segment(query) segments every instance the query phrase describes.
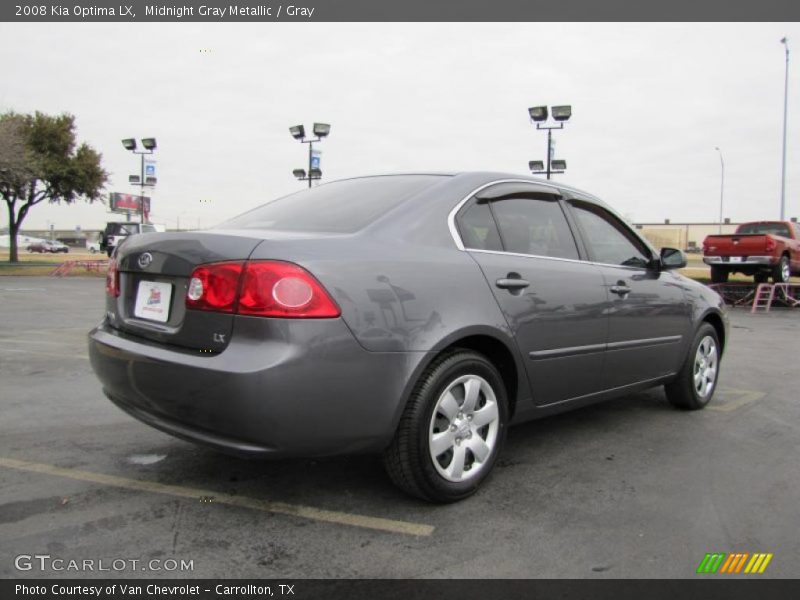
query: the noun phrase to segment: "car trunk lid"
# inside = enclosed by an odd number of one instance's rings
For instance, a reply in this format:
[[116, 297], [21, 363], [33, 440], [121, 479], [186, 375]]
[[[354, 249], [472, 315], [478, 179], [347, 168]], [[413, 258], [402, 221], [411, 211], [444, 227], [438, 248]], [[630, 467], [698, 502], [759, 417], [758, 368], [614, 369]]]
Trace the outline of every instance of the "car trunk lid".
[[160, 343], [176, 346], [203, 353], [218, 353], [226, 347], [233, 329], [234, 316], [229, 313], [194, 310], [186, 310], [185, 299], [192, 272], [198, 265], [218, 262], [246, 260], [262, 240], [246, 233], [227, 232], [186, 232], [142, 234], [130, 237], [117, 251], [116, 257], [119, 274], [119, 297], [107, 297], [108, 320], [111, 326], [126, 333]]

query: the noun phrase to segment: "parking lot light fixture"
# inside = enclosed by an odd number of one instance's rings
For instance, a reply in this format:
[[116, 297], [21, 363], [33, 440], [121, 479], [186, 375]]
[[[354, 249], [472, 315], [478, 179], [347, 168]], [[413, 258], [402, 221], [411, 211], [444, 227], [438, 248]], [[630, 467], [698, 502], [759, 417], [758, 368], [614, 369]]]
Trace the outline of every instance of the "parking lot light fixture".
[[320, 180], [323, 174], [319, 168], [319, 160], [314, 162], [313, 143], [319, 142], [330, 134], [330, 124], [314, 122], [312, 130], [315, 137], [312, 139], [305, 139], [305, 129], [303, 125], [297, 125], [289, 128], [293, 137], [302, 143], [309, 145], [308, 158], [308, 175], [304, 169], [294, 169], [293, 174], [298, 180], [308, 181], [308, 188], [312, 187], [313, 180]]
[[546, 168], [543, 161], [529, 161], [528, 165], [531, 172], [538, 175], [545, 175], [548, 181], [553, 173], [563, 173], [566, 168], [566, 160], [552, 160], [553, 152], [552, 129], [564, 129], [564, 124], [571, 116], [571, 105], [559, 105], [550, 107], [550, 113], [557, 124], [545, 124], [548, 116], [548, 110], [546, 106], [541, 106], [533, 107], [528, 109], [529, 115], [532, 123], [535, 123], [537, 129], [547, 130], [547, 153]]
[[554, 120], [561, 122], [569, 120], [571, 116], [571, 105], [561, 105], [559, 106], [553, 106], [551, 109], [551, 113]]
[[723, 218], [723, 210], [724, 188], [724, 162], [723, 155], [719, 147], [715, 147], [715, 148], [719, 154], [721, 169], [720, 197], [720, 201], [719, 224], [718, 233], [721, 234], [722, 232]]
[[321, 139], [329, 135], [330, 129], [330, 125], [323, 123], [314, 123], [313, 127], [313, 131], [314, 135]]
[[532, 121], [539, 122], [546, 121], [548, 117], [548, 110], [547, 106], [539, 106], [535, 107], [528, 108], [529, 115]]
[[[136, 138], [128, 138], [121, 140], [125, 149], [142, 156], [140, 161], [141, 171], [140, 175], [129, 175], [129, 184], [140, 186], [140, 202], [144, 204], [144, 187], [150, 185], [155, 185], [156, 181], [156, 177], [145, 177], [145, 155], [152, 154], [157, 147], [157, 143], [156, 138], [152, 137], [140, 139], [144, 150], [137, 150]], [[144, 206], [141, 206], [140, 217], [140, 222], [143, 223], [145, 218], [144, 211]]]

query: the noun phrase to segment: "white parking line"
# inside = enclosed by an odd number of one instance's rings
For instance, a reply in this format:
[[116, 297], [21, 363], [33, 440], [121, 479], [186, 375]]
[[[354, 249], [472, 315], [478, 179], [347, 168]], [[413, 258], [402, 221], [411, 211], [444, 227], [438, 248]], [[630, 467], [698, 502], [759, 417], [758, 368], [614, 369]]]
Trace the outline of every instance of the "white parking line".
[[89, 355], [77, 354], [67, 352], [63, 353], [47, 352], [35, 351], [18, 349], [4, 348], [0, 348], [0, 352], [8, 352], [13, 353], [37, 355], [62, 358], [73, 358], [85, 360], [89, 360]]
[[434, 530], [433, 526], [423, 524], [320, 509], [312, 507], [237, 496], [216, 491], [165, 484], [73, 469], [59, 467], [52, 465], [0, 457], [0, 466], [21, 471], [39, 473], [125, 489], [188, 498], [199, 501], [211, 498], [210, 504], [223, 504], [306, 519], [386, 532], [422, 537], [430, 536]]

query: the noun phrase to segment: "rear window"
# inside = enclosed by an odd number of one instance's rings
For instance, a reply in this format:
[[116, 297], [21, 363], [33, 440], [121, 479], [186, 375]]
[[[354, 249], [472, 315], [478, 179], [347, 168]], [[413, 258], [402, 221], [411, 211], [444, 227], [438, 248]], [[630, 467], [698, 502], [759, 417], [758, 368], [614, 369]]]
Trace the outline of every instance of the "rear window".
[[223, 223], [216, 228], [225, 229], [254, 229], [343, 233], [353, 233], [365, 227], [413, 195], [442, 180], [442, 175], [403, 175], [374, 177], [337, 181], [277, 199]]
[[784, 237], [791, 237], [791, 236], [788, 226], [784, 223], [752, 223], [742, 225], [738, 228], [737, 233], [744, 234], [771, 234]]

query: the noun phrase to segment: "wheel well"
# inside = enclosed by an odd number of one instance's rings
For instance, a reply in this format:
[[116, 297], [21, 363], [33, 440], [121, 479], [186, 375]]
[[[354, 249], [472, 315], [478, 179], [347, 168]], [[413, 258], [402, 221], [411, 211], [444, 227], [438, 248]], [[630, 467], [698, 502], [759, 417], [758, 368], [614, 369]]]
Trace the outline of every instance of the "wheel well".
[[441, 352], [445, 353], [458, 349], [469, 349], [484, 355], [498, 370], [503, 380], [506, 389], [509, 405], [509, 417], [513, 416], [517, 399], [518, 385], [518, 370], [512, 354], [505, 344], [494, 338], [484, 335], [476, 335], [463, 338], [454, 342]]
[[724, 351], [726, 341], [725, 336], [725, 330], [723, 322], [720, 316], [714, 313], [710, 313], [704, 317], [703, 321], [708, 323], [713, 326], [716, 331], [720, 344], [722, 350]]

